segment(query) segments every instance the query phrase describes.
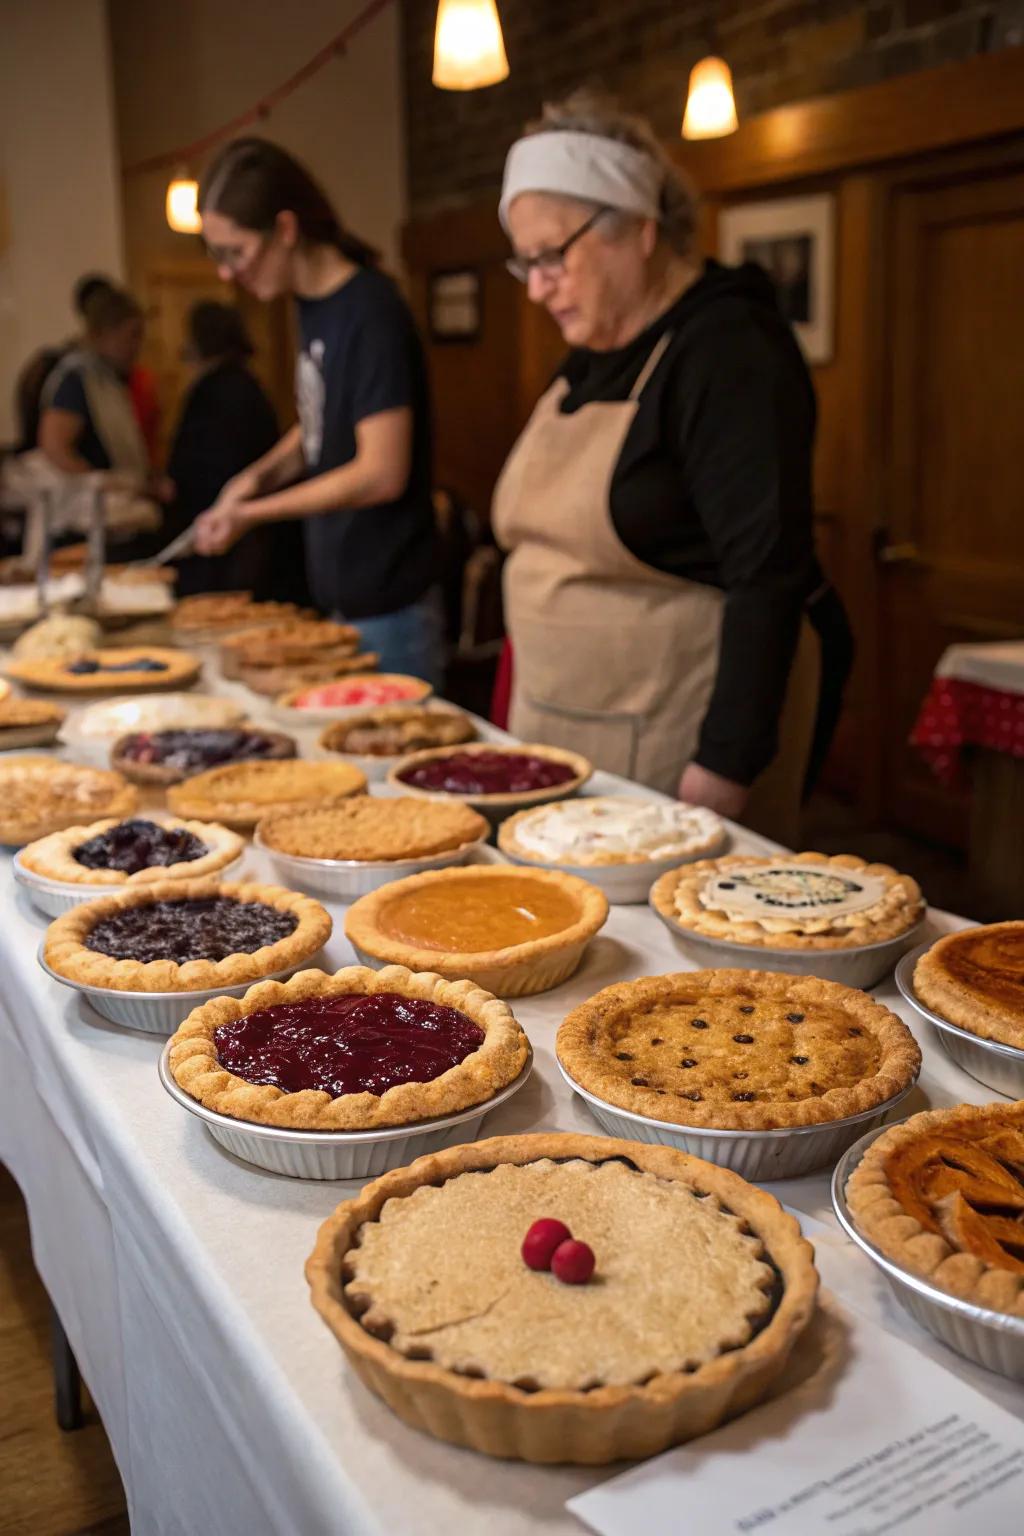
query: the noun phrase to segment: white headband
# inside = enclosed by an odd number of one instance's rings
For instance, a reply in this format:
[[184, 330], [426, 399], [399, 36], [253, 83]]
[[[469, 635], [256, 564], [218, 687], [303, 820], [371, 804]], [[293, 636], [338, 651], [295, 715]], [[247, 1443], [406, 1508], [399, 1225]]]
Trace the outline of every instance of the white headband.
[[583, 199], [649, 218], [659, 218], [664, 171], [649, 153], [598, 134], [574, 131], [552, 130], [528, 135], [515, 142], [507, 155], [498, 215], [503, 227], [508, 231], [508, 211], [513, 200], [524, 192], [545, 192]]

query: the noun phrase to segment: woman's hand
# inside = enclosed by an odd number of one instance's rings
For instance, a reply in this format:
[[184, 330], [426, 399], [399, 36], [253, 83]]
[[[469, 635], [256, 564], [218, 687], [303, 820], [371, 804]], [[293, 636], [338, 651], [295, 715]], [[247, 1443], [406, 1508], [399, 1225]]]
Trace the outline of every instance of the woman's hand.
[[736, 819], [743, 813], [749, 794], [748, 788], [691, 762], [685, 769], [679, 781], [677, 796], [681, 801], [706, 807], [725, 817]]
[[196, 519], [194, 525], [194, 546], [197, 553], [207, 556], [219, 555], [230, 549], [247, 530], [248, 520], [245, 502], [220, 500]]

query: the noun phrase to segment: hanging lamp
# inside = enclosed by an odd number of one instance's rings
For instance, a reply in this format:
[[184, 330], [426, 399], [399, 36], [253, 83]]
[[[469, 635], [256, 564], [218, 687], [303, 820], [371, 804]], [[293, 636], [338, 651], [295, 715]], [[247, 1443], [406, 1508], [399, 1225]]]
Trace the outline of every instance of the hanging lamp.
[[725, 136], [737, 130], [738, 125], [731, 71], [724, 59], [711, 55], [700, 60], [692, 69], [681, 132], [685, 139], [702, 139]]
[[185, 168], [178, 168], [168, 186], [165, 205], [167, 222], [172, 230], [183, 233], [198, 233], [201, 229], [201, 219], [198, 209], [198, 182], [190, 177]]
[[432, 81], [435, 86], [448, 90], [472, 90], [495, 84], [508, 77], [509, 68], [495, 0], [440, 0], [436, 22]]

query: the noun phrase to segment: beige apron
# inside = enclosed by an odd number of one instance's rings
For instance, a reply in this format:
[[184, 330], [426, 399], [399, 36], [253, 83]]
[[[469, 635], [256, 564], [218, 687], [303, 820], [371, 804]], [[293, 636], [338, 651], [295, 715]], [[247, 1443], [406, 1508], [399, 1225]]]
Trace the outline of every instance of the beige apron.
[[[560, 378], [543, 394], [504, 466], [494, 494], [493, 525], [498, 544], [511, 552], [504, 573], [505, 614], [513, 649], [513, 688], [509, 727], [518, 737], [576, 749], [600, 767], [674, 795], [682, 770], [692, 758], [716, 678], [724, 596], [720, 590], [653, 569], [625, 548], [613, 526], [610, 507], [612, 477], [641, 396], [672, 338], [668, 332], [655, 345], [626, 402], [590, 402], [569, 415], [558, 410], [569, 384]], [[796, 841], [800, 788], [811, 737], [817, 693], [816, 646], [807, 622], [793, 669], [778, 756], [751, 793], [754, 816], [748, 820], [783, 841]]]

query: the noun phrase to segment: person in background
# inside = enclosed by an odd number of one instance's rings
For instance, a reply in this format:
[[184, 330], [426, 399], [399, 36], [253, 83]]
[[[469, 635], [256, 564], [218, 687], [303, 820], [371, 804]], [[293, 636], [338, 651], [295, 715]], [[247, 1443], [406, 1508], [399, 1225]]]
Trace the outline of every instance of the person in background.
[[379, 270], [373, 249], [344, 227], [311, 174], [279, 146], [250, 137], [230, 143], [216, 156], [202, 181], [199, 199], [204, 242], [220, 273], [265, 302], [287, 293], [295, 299], [301, 347], [296, 382], [299, 420], [272, 449], [232, 479], [196, 525], [196, 548], [201, 554], [222, 554], [256, 524], [301, 518], [310, 588], [317, 607], [360, 626], [365, 648], [379, 653], [381, 670], [410, 672], [438, 684], [443, 662], [442, 619], [431, 494], [431, 454], [428, 386], [423, 352], [410, 312], [392, 281]]

